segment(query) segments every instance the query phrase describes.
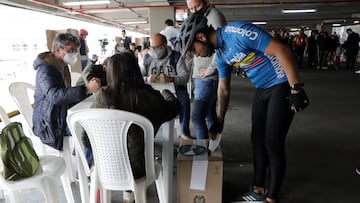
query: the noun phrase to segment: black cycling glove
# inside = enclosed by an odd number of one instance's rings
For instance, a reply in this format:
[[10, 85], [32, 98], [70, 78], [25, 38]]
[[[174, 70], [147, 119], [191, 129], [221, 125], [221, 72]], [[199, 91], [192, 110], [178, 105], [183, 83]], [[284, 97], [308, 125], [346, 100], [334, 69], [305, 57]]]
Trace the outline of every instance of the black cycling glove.
[[215, 120], [214, 124], [211, 126], [209, 132], [213, 134], [221, 133], [223, 129], [223, 123], [222, 123], [217, 120]]
[[301, 88], [305, 85], [302, 83], [298, 83], [291, 87], [291, 93], [289, 99], [290, 105], [295, 112], [298, 112], [304, 110], [309, 104], [309, 100], [303, 88]]

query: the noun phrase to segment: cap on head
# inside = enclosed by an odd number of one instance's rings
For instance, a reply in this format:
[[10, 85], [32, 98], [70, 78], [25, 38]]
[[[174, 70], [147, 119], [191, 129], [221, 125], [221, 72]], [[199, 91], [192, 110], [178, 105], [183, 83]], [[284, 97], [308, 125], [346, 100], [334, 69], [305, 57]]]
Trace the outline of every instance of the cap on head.
[[84, 36], [89, 34], [88, 33], [87, 30], [83, 29], [80, 29], [79, 33], [81, 33], [79, 34]]
[[180, 46], [180, 51], [183, 55], [188, 51], [195, 39], [196, 33], [202, 29], [208, 27], [207, 22], [207, 18], [201, 13], [194, 13], [188, 17], [182, 26], [180, 31], [179, 33], [178, 42]]

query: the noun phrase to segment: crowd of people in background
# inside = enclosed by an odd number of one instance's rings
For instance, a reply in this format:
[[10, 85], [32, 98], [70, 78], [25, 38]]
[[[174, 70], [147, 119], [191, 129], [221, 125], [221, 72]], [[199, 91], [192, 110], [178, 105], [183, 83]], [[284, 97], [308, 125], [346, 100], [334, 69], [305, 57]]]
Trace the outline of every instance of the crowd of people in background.
[[[325, 70], [330, 68], [341, 69], [339, 68], [355, 70], [356, 58], [358, 55], [360, 38], [358, 33], [354, 32], [351, 28], [346, 29], [347, 38], [341, 45], [339, 36], [336, 32], [330, 33], [325, 31], [311, 30], [309, 36], [306, 35], [302, 27], [297, 35], [291, 35], [287, 32], [281, 29], [273, 33], [273, 37], [274, 37], [292, 48], [298, 64], [298, 68], [304, 68], [306, 66], [303, 62], [303, 57], [307, 58], [307, 67]], [[355, 71], [356, 73], [360, 73], [360, 71]], [[340, 63], [344, 61], [343, 65]]]

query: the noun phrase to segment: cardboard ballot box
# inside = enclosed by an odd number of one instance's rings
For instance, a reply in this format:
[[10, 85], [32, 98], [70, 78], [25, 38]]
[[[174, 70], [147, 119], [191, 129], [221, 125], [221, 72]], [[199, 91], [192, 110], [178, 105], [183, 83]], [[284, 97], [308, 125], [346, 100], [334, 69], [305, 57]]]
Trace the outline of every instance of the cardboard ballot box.
[[[177, 162], [177, 203], [222, 203], [223, 167], [223, 161], [220, 147], [210, 154], [204, 153], [206, 154], [195, 156], [188, 156], [178, 153]], [[180, 145], [198, 144], [196, 140], [193, 141], [181, 140]]]

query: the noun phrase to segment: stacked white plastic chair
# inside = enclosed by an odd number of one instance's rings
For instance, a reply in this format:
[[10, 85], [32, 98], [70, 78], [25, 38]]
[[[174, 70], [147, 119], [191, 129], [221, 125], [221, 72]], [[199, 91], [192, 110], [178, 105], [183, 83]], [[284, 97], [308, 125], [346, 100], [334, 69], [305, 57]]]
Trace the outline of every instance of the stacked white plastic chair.
[[[75, 147], [84, 167], [85, 173], [91, 177], [90, 196], [90, 203], [96, 203], [97, 190], [101, 190], [101, 202], [110, 202], [111, 196], [110, 190], [130, 190], [134, 191], [135, 197], [135, 202], [146, 203], [146, 191], [148, 186], [155, 182], [157, 189], [160, 203], [164, 202], [164, 191], [162, 179], [157, 177], [162, 177], [161, 172], [161, 166], [155, 164], [154, 157], [154, 130], [151, 122], [143, 116], [134, 113], [113, 109], [82, 109], [68, 115], [67, 123], [74, 137]], [[134, 179], [129, 159], [127, 147], [127, 135], [129, 128], [132, 124], [136, 124], [142, 128], [144, 132], [145, 146], [145, 160], [146, 176], [138, 180]], [[94, 160], [94, 165], [91, 171], [88, 166], [83, 151], [83, 147], [81, 143], [81, 137], [83, 129], [85, 130], [91, 143]]]
[[[0, 117], [2, 121], [4, 126], [8, 125], [10, 122], [10, 120], [5, 110], [0, 106]], [[1, 186], [0, 191], [0, 200], [4, 199], [4, 194]]]
[[[69, 180], [68, 174], [65, 172], [66, 166], [64, 159], [60, 157], [52, 156], [39, 156], [40, 162], [40, 166], [36, 174], [30, 177], [22, 179], [15, 181], [8, 181], [0, 174], [0, 181], [4, 189], [8, 190], [9, 198], [11, 203], [15, 203], [19, 202], [20, 195], [18, 193], [19, 190], [35, 188], [41, 190], [45, 198], [45, 202], [52, 203], [58, 203], [62, 202], [59, 194], [58, 183], [58, 179], [60, 178], [62, 182], [65, 193], [66, 199], [68, 203], [74, 203], [74, 199]], [[0, 105], [0, 116], [5, 125], [9, 123], [10, 121], [4, 109]], [[2, 169], [2, 163], [0, 160], [0, 165]], [[3, 191], [0, 192], [3, 194]]]
[[[30, 103], [29, 93], [31, 92], [32, 95], [34, 95], [35, 87], [32, 85], [28, 83], [22, 82], [15, 82], [9, 85], [9, 91], [12, 97], [19, 109], [21, 114], [24, 118], [26, 122], [25, 125], [27, 126], [28, 130], [32, 135], [32, 137], [31, 135], [32, 140], [40, 141], [40, 139], [34, 135], [32, 129], [33, 125], [32, 121], [33, 111], [33, 107], [31, 101]], [[70, 137], [68, 136], [64, 136], [63, 150], [60, 154], [65, 160], [67, 166], [67, 170], [69, 178], [70, 178], [70, 182], [74, 182], [75, 180], [73, 173], [71, 158], [70, 141]], [[41, 145], [42, 147], [42, 154], [47, 154], [46, 151], [46, 145]]]

